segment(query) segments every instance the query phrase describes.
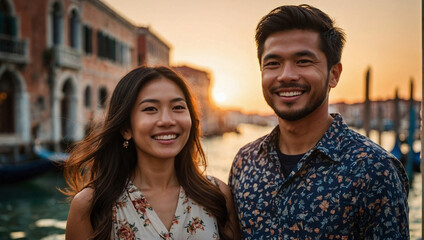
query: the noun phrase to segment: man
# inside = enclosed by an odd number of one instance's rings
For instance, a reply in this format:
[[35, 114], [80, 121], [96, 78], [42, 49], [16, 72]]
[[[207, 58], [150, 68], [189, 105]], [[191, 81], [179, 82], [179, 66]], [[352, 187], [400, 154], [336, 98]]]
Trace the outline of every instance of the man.
[[342, 70], [341, 54], [345, 39], [343, 31], [336, 27], [328, 15], [318, 9], [308, 5], [284, 6], [274, 9], [259, 22], [256, 31], [256, 39], [262, 78], [263, 94], [267, 102], [277, 115], [279, 124], [271, 133], [241, 148], [234, 160], [230, 175], [229, 182], [235, 201], [244, 239], [409, 239], [407, 195], [409, 187], [408, 180], [402, 165], [395, 157], [367, 138], [348, 128], [339, 114], [329, 114], [328, 110], [330, 89], [337, 86]]

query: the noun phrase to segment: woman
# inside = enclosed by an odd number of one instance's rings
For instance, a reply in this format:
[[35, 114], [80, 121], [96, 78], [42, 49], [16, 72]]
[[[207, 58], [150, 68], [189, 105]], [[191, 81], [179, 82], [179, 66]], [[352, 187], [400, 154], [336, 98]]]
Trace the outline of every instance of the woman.
[[168, 67], [140, 67], [133, 70], [123, 77], [114, 90], [103, 127], [100, 132], [91, 134], [74, 148], [66, 164], [65, 175], [68, 185], [65, 194], [73, 197], [69, 212], [66, 230], [66, 239], [239, 239], [240, 235], [238, 222], [235, 213], [230, 191], [227, 185], [221, 181], [213, 178], [207, 179], [200, 170], [200, 166], [206, 167], [206, 161], [199, 137], [199, 120], [193, 98], [184, 80]]

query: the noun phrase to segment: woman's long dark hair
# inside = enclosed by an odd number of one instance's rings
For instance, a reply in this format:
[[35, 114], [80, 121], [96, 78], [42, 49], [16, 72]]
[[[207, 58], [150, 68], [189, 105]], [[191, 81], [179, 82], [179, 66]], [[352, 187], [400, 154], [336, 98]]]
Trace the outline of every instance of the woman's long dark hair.
[[110, 239], [112, 224], [112, 207], [124, 190], [128, 182], [133, 176], [137, 162], [136, 149], [132, 140], [126, 150], [122, 145], [124, 140], [120, 131], [130, 127], [130, 113], [140, 91], [149, 81], [163, 77], [171, 80], [176, 83], [183, 92], [188, 106], [192, 123], [188, 140], [186, 144], [175, 159], [175, 170], [180, 184], [190, 198], [203, 206], [211, 212], [217, 220], [221, 239], [231, 239], [223, 232], [228, 223], [228, 212], [225, 198], [219, 188], [206, 179], [200, 167], [207, 167], [206, 159], [200, 141], [200, 121], [195, 102], [187, 84], [182, 77], [168, 67], [151, 67], [141, 66], [131, 71], [119, 81], [112, 95], [104, 124], [99, 131], [93, 131], [83, 140], [74, 147], [69, 158], [65, 163], [64, 173], [68, 187], [62, 191], [67, 195], [72, 197], [84, 188], [89, 187], [94, 188], [90, 217], [91, 222], [94, 232], [92, 239]]

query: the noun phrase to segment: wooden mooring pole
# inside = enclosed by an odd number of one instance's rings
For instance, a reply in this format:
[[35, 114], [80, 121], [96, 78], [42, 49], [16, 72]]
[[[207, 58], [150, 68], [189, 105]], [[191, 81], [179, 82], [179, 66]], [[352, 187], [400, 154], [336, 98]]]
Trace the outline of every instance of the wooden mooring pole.
[[365, 135], [368, 137], [370, 137], [370, 123], [371, 119], [370, 110], [371, 105], [369, 96], [370, 94], [370, 70], [371, 72], [370, 66], [367, 70], [365, 80], [365, 93], [364, 108], [363, 123], [363, 127], [365, 131]]

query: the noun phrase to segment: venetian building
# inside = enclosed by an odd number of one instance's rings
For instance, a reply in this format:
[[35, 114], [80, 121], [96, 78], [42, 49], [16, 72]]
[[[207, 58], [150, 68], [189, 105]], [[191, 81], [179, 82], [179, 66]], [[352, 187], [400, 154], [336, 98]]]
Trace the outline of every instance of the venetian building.
[[156, 33], [153, 32], [151, 28], [147, 27], [139, 27], [138, 30], [138, 65], [150, 65], [148, 66], [164, 65], [169, 66], [170, 62], [170, 52], [171, 48], [169, 43], [168, 43]]
[[213, 135], [221, 133], [223, 127], [221, 122], [222, 120], [219, 110], [216, 108], [211, 99], [210, 91], [211, 87], [211, 80], [209, 72], [204, 70], [198, 69], [188, 66], [182, 65], [184, 66], [174, 66], [173, 69], [184, 77], [188, 82], [195, 96], [198, 103], [200, 110], [201, 122], [202, 134], [208, 136]]

